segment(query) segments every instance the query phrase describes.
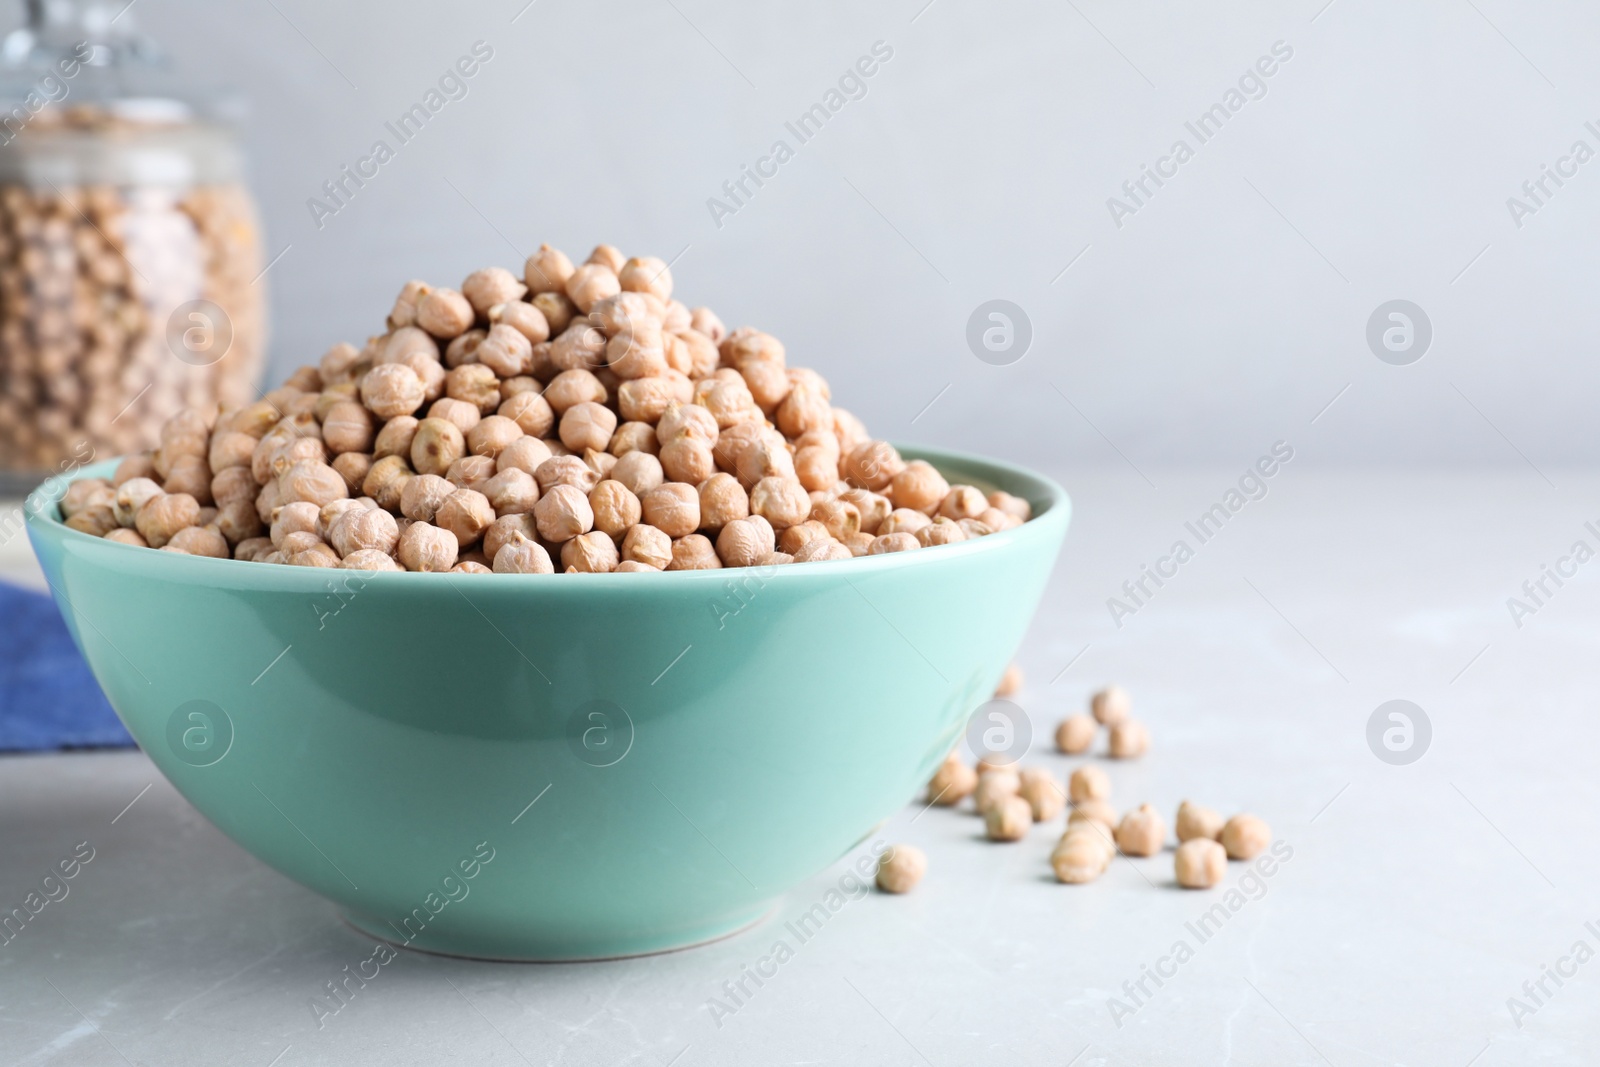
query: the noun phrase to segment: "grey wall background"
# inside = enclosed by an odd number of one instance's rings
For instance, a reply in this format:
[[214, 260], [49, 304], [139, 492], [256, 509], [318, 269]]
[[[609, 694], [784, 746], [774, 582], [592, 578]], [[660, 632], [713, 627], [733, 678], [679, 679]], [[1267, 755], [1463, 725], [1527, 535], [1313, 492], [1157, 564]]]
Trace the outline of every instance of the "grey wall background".
[[[1600, 159], [1589, 162], [1518, 229], [1505, 202], [1580, 139], [1600, 151], [1600, 69], [1592, 62], [1600, 15], [1593, 5], [1482, 0], [1184, 3], [902, 1], [749, 5], [699, 0], [492, 0], [456, 3], [143, 0], [129, 13], [198, 80], [237, 86], [253, 100], [248, 139], [272, 254], [290, 248], [272, 271], [275, 379], [339, 341], [377, 332], [394, 292], [411, 276], [451, 285], [482, 264], [519, 265], [544, 240], [580, 258], [599, 240], [675, 261], [678, 296], [775, 333], [880, 435], [1055, 462], [1247, 463], [1281, 437], [1318, 462], [1527, 464], [1544, 471], [1600, 458], [1594, 300]], [[495, 49], [464, 100], [451, 103], [320, 231], [305, 204], [323, 182], [354, 161], [478, 39]], [[895, 55], [746, 207], [717, 228], [705, 202], [780, 137], [798, 145], [785, 128], [880, 39]], [[1115, 227], [1105, 202], [1185, 131], [1279, 40], [1294, 56], [1137, 214]], [[1021, 304], [1034, 326], [1031, 350], [1010, 367], [980, 363], [963, 339], [972, 309], [992, 297]], [[1430, 351], [1410, 367], [1382, 364], [1364, 342], [1369, 314], [1393, 297], [1419, 303], [1436, 330]]]

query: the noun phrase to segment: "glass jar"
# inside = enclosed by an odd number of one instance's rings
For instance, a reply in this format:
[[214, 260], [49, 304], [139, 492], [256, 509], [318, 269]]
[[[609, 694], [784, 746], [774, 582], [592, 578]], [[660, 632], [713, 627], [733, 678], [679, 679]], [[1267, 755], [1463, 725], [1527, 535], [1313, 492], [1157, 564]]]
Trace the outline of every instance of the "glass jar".
[[242, 159], [231, 125], [218, 111], [174, 90], [147, 42], [132, 33], [118, 3], [31, 0], [27, 24], [0, 43], [0, 395], [0, 482], [15, 492], [50, 474], [155, 445], [162, 422], [181, 409], [242, 405], [254, 399], [265, 342], [263, 263], [255, 204], [242, 179]]

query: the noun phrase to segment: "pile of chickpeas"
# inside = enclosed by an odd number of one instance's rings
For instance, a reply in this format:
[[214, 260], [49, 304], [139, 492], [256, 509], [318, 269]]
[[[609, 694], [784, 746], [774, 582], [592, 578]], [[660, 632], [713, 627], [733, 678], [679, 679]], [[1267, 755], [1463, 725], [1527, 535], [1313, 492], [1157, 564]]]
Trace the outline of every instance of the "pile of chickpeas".
[[84, 532], [168, 551], [292, 565], [377, 570], [525, 573], [687, 570], [843, 559], [948, 544], [1009, 529], [1031, 517], [1026, 499], [947, 482], [936, 469], [868, 436], [858, 418], [832, 404], [828, 383], [813, 370], [787, 367], [783, 343], [752, 327], [729, 331], [712, 311], [675, 301], [668, 264], [600, 245], [581, 266], [546, 244], [527, 260], [522, 278], [496, 266], [473, 272], [456, 291], [412, 281], [401, 290], [382, 332], [360, 348], [342, 343], [260, 400], [216, 416], [189, 410], [166, 422], [157, 450], [125, 459], [112, 479], [73, 482], [60, 506], [67, 525]]
[[[1012, 842], [1024, 839], [1034, 824], [1048, 822], [1067, 812], [1065, 831], [1051, 854], [1050, 863], [1058, 881], [1074, 885], [1093, 882], [1106, 870], [1115, 854], [1141, 858], [1158, 855], [1167, 844], [1167, 824], [1158, 810], [1148, 802], [1119, 816], [1111, 802], [1111, 779], [1099, 765], [1082, 765], [1070, 773], [1065, 790], [1048, 768], [1019, 768], [991, 756], [980, 759], [974, 769], [952, 750], [927, 784], [927, 804], [954, 807], [970, 796], [990, 840]], [[1262, 819], [1244, 812], [1225, 820], [1214, 810], [1184, 800], [1176, 811], [1174, 871], [1178, 886], [1197, 889], [1213, 888], [1224, 877], [1228, 860], [1250, 861], [1271, 843], [1270, 829]], [[1131, 717], [1131, 698], [1122, 687], [1112, 685], [1092, 695], [1089, 714], [1065, 718], [1057, 732], [1058, 749], [1075, 756], [1088, 751], [1100, 725], [1108, 728], [1108, 756], [1114, 759], [1136, 758], [1148, 749], [1149, 733]], [[877, 884], [884, 892], [903, 893], [913, 888], [927, 870], [927, 855], [913, 845], [895, 845], [880, 857]], [[1013, 664], [995, 694], [1001, 697], [1021, 687], [1021, 675]]]

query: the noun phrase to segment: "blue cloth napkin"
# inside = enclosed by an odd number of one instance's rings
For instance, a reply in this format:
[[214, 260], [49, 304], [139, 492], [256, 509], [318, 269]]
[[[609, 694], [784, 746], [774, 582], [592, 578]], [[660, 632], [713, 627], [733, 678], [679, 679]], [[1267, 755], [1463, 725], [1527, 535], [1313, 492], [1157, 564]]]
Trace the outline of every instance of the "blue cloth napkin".
[[74, 645], [53, 598], [0, 581], [0, 752], [99, 747], [126, 747], [134, 744], [108, 703], [100, 687]]

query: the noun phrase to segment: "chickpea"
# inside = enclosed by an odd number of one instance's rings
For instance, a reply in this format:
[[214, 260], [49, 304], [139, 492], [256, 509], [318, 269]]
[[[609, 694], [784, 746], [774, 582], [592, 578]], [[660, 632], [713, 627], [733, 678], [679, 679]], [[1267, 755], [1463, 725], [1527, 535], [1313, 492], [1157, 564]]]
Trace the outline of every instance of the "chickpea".
[[1075, 803], [1091, 800], [1109, 800], [1111, 790], [1109, 780], [1104, 771], [1097, 766], [1089, 765], [1080, 767], [1074, 770], [1069, 780], [1069, 797]]
[[710, 309], [702, 306], [694, 308], [691, 313], [691, 328], [707, 338], [714, 343], [720, 341], [727, 335], [727, 331], [721, 319]]
[[611, 472], [611, 477], [620, 482], [636, 495], [641, 496], [665, 482], [662, 465], [656, 456], [644, 451], [634, 451], [621, 456]]
[[782, 365], [785, 361], [785, 348], [777, 338], [763, 332], [746, 327], [742, 327], [726, 335], [719, 343], [720, 358], [731, 368], [739, 370], [748, 362], [755, 360], [766, 360]]
[[909, 893], [920, 881], [927, 870], [927, 856], [921, 849], [905, 844], [896, 844], [883, 853], [879, 860], [875, 881], [881, 891], [894, 894]]
[[501, 514], [483, 534], [481, 549], [486, 559], [492, 562], [501, 547], [518, 534], [531, 540], [537, 538], [537, 527], [532, 513]]
[[530, 513], [537, 502], [539, 495], [538, 483], [530, 473], [515, 467], [507, 467], [483, 482], [476, 488], [487, 498], [497, 516]]
[[639, 451], [654, 455], [659, 455], [660, 446], [656, 428], [648, 423], [637, 421], [629, 421], [619, 425], [608, 446], [608, 452], [619, 459], [631, 452]]
[[1021, 524], [1019, 520], [1005, 512], [991, 507], [986, 509], [975, 519], [995, 532], [1007, 530]]
[[551, 335], [549, 323], [543, 313], [532, 304], [517, 299], [496, 304], [488, 309], [487, 318], [491, 325], [491, 333], [494, 326], [503, 325], [515, 330], [528, 341], [526, 366], [532, 366], [532, 346], [544, 343]]
[[1091, 828], [1069, 828], [1053, 851], [1050, 860], [1053, 871], [1060, 882], [1067, 884], [1084, 884], [1094, 881], [1108, 868], [1113, 853], [1110, 846], [1101, 834]]
[[1097, 823], [1109, 835], [1119, 820], [1116, 810], [1108, 801], [1101, 799], [1091, 799], [1072, 803], [1068, 821], [1069, 826], [1079, 823]]
[[495, 514], [487, 498], [482, 493], [466, 488], [455, 488], [453, 492], [438, 505], [433, 522], [440, 528], [448, 531], [455, 536], [460, 549], [465, 549], [476, 543], [485, 531], [495, 520]]
[[404, 364], [392, 363], [375, 366], [361, 379], [361, 398], [367, 409], [380, 418], [388, 419], [414, 413], [425, 400], [426, 389], [422, 378], [410, 367]]
[[619, 285], [623, 291], [649, 293], [664, 302], [670, 298], [674, 280], [666, 263], [655, 257], [634, 257], [623, 263], [618, 272]]
[[974, 539], [991, 535], [995, 531], [990, 527], [976, 519], [959, 519], [957, 524], [967, 539]]
[[1128, 718], [1131, 708], [1131, 700], [1127, 691], [1117, 685], [1110, 685], [1094, 694], [1091, 699], [1091, 711], [1095, 719], [1103, 725], [1110, 725]]
[[588, 531], [593, 527], [594, 515], [585, 493], [572, 485], [562, 484], [552, 486], [544, 492], [533, 511], [539, 534], [546, 542], [561, 543]]
[[461, 457], [453, 463], [446, 473], [445, 478], [458, 488], [470, 489], [480, 491], [482, 486], [496, 473], [496, 460], [486, 456], [469, 456]]
[[470, 363], [452, 369], [445, 377], [445, 396], [475, 405], [481, 414], [487, 415], [494, 412], [500, 406], [499, 379], [491, 368], [482, 364]]
[[896, 508], [878, 525], [876, 533], [880, 536], [895, 533], [906, 533], [914, 536], [917, 530], [930, 524], [932, 520], [921, 512], [903, 508]]
[[861, 532], [861, 513], [856, 506], [846, 501], [834, 499], [820, 502], [814, 505], [811, 512], [811, 519], [821, 522], [831, 536], [840, 541]]
[[[757, 406], [768, 416], [779, 414], [793, 385], [781, 365], [763, 362], [753, 362], [746, 365], [740, 373]], [[780, 419], [778, 425], [791, 436], [799, 436], [786, 429], [784, 421]], [[793, 426], [796, 415], [792, 413], [787, 416]], [[831, 426], [831, 414], [827, 422]], [[802, 410], [800, 417], [806, 416]]]
[[361, 549], [350, 553], [341, 560], [340, 567], [344, 569], [371, 571], [400, 571], [404, 570], [389, 553], [374, 549]]
[[968, 485], [958, 485], [950, 488], [938, 505], [938, 514], [954, 521], [971, 518], [975, 518], [988, 508], [987, 500], [980, 490]]
[[735, 472], [744, 486], [750, 488], [765, 478], [777, 478], [798, 482], [792, 455], [780, 434], [770, 430], [738, 450], [735, 461]]
[[541, 394], [557, 417], [562, 415], [570, 408], [578, 404], [588, 402], [604, 404], [608, 396], [607, 390], [593, 372], [580, 368], [563, 371], [554, 377]]
[[632, 527], [640, 521], [642, 511], [640, 499], [621, 482], [614, 480], [600, 481], [590, 492], [588, 498], [594, 517], [594, 529], [610, 537], [621, 537]]
[[617, 275], [612, 267], [596, 263], [587, 263], [577, 268], [566, 280], [564, 290], [566, 295], [578, 309], [586, 314], [600, 301], [618, 294], [621, 288]]
[[827, 534], [808, 542], [793, 553], [793, 561], [798, 563], [850, 559], [853, 555], [849, 548]]
[[286, 537], [296, 533], [311, 533], [320, 540], [321, 508], [314, 503], [306, 501], [291, 503], [280, 507], [275, 510], [270, 528], [270, 539], [273, 546], [281, 548]]
[[1271, 840], [1270, 829], [1264, 821], [1250, 814], [1239, 814], [1230, 818], [1223, 827], [1220, 841], [1229, 859], [1250, 861], [1267, 847]]
[[763, 516], [777, 531], [801, 523], [809, 516], [811, 505], [809, 495], [796, 480], [778, 477], [766, 477], [755, 483], [750, 492], [750, 506], [752, 513]]
[[1166, 824], [1157, 810], [1151, 804], [1144, 804], [1124, 815], [1115, 832], [1116, 843], [1121, 853], [1131, 856], [1146, 857], [1157, 854], [1165, 844]]
[[538, 543], [516, 532], [494, 555], [493, 570], [497, 573], [532, 574], [554, 574], [554, 567], [546, 550]]
[[[233, 466], [218, 471], [214, 474], [210, 487], [211, 498], [220, 506], [232, 501], [252, 499], [259, 489], [247, 466]], [[110, 503], [115, 504], [115, 495], [113, 491]]]
[[490, 327], [485, 337], [476, 348], [474, 355], [477, 363], [487, 367], [501, 378], [510, 378], [527, 373], [532, 368], [532, 344], [524, 334], [510, 325], [497, 324]]
[[1063, 753], [1076, 755], [1087, 751], [1092, 744], [1097, 728], [1095, 721], [1088, 715], [1071, 715], [1061, 721], [1057, 729], [1055, 738], [1058, 749]]
[[112, 532], [120, 529], [112, 507], [102, 504], [94, 504], [77, 510], [65, 520], [65, 525], [74, 530], [95, 537], [104, 537]]
[[1001, 799], [1019, 794], [1021, 782], [1020, 775], [1011, 767], [987, 767], [981, 760], [977, 770], [977, 782], [974, 794], [975, 809], [980, 814], [985, 814]]
[[895, 477], [904, 469], [905, 465], [897, 450], [886, 441], [868, 441], [849, 452], [841, 465], [841, 472], [850, 485], [878, 492], [888, 488]]
[[988, 838], [994, 841], [1017, 841], [1025, 837], [1033, 821], [1033, 813], [1027, 801], [1020, 796], [1013, 794], [999, 799], [985, 813], [985, 827]]
[[1207, 838], [1194, 838], [1179, 845], [1174, 856], [1176, 880], [1181, 887], [1195, 889], [1206, 889], [1214, 887], [1222, 880], [1226, 872], [1227, 854], [1222, 845]]
[[675, 399], [673, 383], [666, 376], [623, 381], [618, 388], [618, 406], [623, 419], [648, 423], [657, 422]]
[[514, 469], [533, 475], [542, 464], [554, 457], [547, 442], [531, 436], [525, 436], [518, 439], [504, 449], [496, 459], [496, 471], [501, 472]]
[[[267, 552], [272, 550], [271, 542], [268, 538], [256, 536], [239, 541], [234, 548], [233, 558], [244, 561], [252, 561], [257, 560]], [[143, 539], [139, 538], [141, 544]]]
[[319, 507], [333, 500], [347, 497], [349, 491], [343, 476], [325, 463], [315, 460], [302, 460], [287, 467], [278, 477], [280, 499], [286, 503], [298, 501], [311, 501]]
[[597, 264], [605, 266], [614, 273], [620, 271], [626, 260], [625, 256], [615, 247], [607, 244], [600, 244], [594, 248], [586, 262], [590, 264]]
[[[556, 336], [565, 331], [579, 313], [575, 304], [562, 292], [538, 293], [530, 303], [546, 317], [552, 336]], [[535, 351], [535, 368], [540, 365], [538, 348], [536, 344]]]
[[618, 551], [614, 541], [606, 534], [597, 529], [565, 541], [561, 548], [561, 559], [563, 566], [568, 572], [585, 573], [606, 573], [614, 571], [619, 562]]
[[710, 540], [699, 534], [691, 534], [674, 540], [671, 561], [666, 569], [679, 570], [720, 569], [723, 565], [717, 556]]
[[569, 407], [561, 416], [560, 429], [560, 438], [565, 445], [578, 453], [586, 449], [605, 450], [617, 425], [617, 417], [611, 410], [598, 403], [584, 402]]
[[388, 420], [379, 430], [373, 443], [373, 457], [375, 461], [391, 456], [409, 456], [412, 443], [420, 421], [413, 416], [407, 415]]
[[[330, 407], [322, 423], [323, 438], [326, 445], [333, 453], [366, 452], [372, 447], [375, 433], [371, 413], [360, 403], [349, 400], [341, 400]], [[218, 452], [218, 442], [213, 440], [213, 454]], [[224, 455], [218, 458], [229, 459], [236, 458]], [[246, 437], [235, 433], [234, 437]]]
[[162, 493], [149, 498], [139, 509], [135, 521], [136, 528], [152, 548], [159, 548], [165, 545], [178, 530], [194, 525], [199, 515], [200, 505], [192, 496], [183, 493], [171, 494]]
[[430, 287], [420, 280], [413, 280], [406, 283], [397, 297], [387, 321], [390, 328], [401, 328], [414, 324], [417, 305], [423, 295]]
[[928, 515], [937, 510], [950, 491], [948, 483], [932, 465], [922, 460], [912, 460], [891, 480], [889, 494], [896, 508], [904, 508]]
[[148, 542], [136, 530], [119, 527], [114, 527], [101, 535], [104, 539], [137, 547], [149, 548]]
[[606, 363], [619, 380], [631, 380], [661, 376], [669, 367], [659, 327], [652, 322], [642, 328], [635, 326], [637, 332], [621, 333], [610, 339], [606, 348]]
[[762, 414], [742, 379], [728, 381], [711, 378], [692, 383], [691, 399], [696, 405], [704, 407], [715, 417], [720, 430], [725, 431], [741, 423], [748, 422], [761, 423]]
[[884, 554], [915, 549], [921, 547], [914, 535], [904, 532], [877, 536], [873, 538], [867, 551], [868, 555]]
[[743, 488], [735, 478], [725, 473], [716, 473], [700, 482], [697, 489], [700, 500], [700, 528], [718, 535], [729, 523], [749, 517], [749, 499]]
[[527, 291], [527, 286], [521, 283], [510, 271], [497, 267], [489, 267], [473, 272], [463, 282], [461, 291], [478, 315], [485, 317], [493, 306], [513, 301], [520, 301]]
[[636, 524], [627, 530], [621, 545], [621, 558], [623, 562], [635, 562], [654, 570], [666, 570], [673, 560], [673, 548], [672, 539], [658, 528], [645, 524]]
[[437, 342], [425, 331], [415, 326], [407, 326], [395, 330], [381, 345], [381, 350], [375, 361], [379, 364], [406, 363], [413, 355], [421, 355], [436, 362], [440, 357], [440, 350]]
[[115, 518], [120, 526], [130, 528], [134, 526], [136, 517], [143, 505], [164, 492], [161, 486], [151, 478], [139, 476], [125, 481], [118, 486], [112, 506]]
[[978, 774], [961, 760], [959, 752], [953, 749], [945, 758], [930, 780], [927, 787], [927, 804], [953, 807], [976, 790], [979, 779]]
[[599, 478], [593, 470], [575, 456], [554, 456], [538, 466], [533, 473], [543, 494], [549, 492], [557, 485], [570, 485], [586, 495], [598, 484]]
[[701, 519], [699, 495], [693, 485], [676, 482], [666, 482], [640, 496], [643, 522], [657, 528], [675, 540], [692, 534], [699, 528]]
[[219, 530], [213, 526], [190, 526], [175, 532], [167, 545], [192, 555], [223, 559], [228, 559], [230, 555], [227, 542]]
[[1059, 816], [1065, 808], [1067, 798], [1062, 786], [1049, 771], [1042, 768], [1025, 768], [1020, 773], [1019, 795], [1028, 802], [1035, 822], [1049, 821]]
[[1145, 753], [1149, 746], [1148, 732], [1142, 724], [1132, 719], [1124, 719], [1111, 724], [1109, 731], [1109, 753], [1112, 758], [1121, 759], [1137, 758]]
[[444, 365], [451, 369], [467, 364], [478, 362], [477, 350], [487, 336], [487, 331], [482, 329], [471, 329], [451, 340], [444, 353]]
[[416, 314], [416, 325], [435, 337], [446, 339], [453, 338], [471, 327], [475, 318], [473, 307], [465, 296], [451, 289], [439, 288], [430, 290], [422, 296], [417, 305]]
[[285, 562], [291, 566], [336, 568], [340, 566], [340, 561], [329, 546], [320, 544], [314, 548], [286, 557]]
[[534, 254], [528, 257], [525, 266], [524, 279], [528, 291], [536, 295], [561, 292], [574, 270], [573, 264], [565, 254], [547, 244], [542, 244]]
[[329, 541], [342, 558], [363, 551], [377, 551], [391, 556], [397, 548], [400, 535], [398, 524], [390, 513], [379, 507], [348, 512], [331, 528]]
[[511, 419], [523, 433], [537, 439], [547, 434], [555, 424], [555, 414], [549, 402], [541, 393], [529, 391], [516, 394], [502, 402], [497, 410], [498, 415]]
[[[248, 434], [231, 430], [221, 430], [212, 437], [207, 455], [207, 464], [214, 471], [220, 472], [225, 469], [238, 466], [249, 468], [258, 439]], [[361, 411], [366, 414], [364, 407]]]
[[855, 505], [861, 514], [861, 530], [866, 533], [891, 532], [881, 530], [882, 523], [886, 520], [892, 509], [891, 502], [885, 497], [866, 489], [850, 488], [840, 493], [838, 499]]
[[722, 527], [716, 541], [716, 548], [718, 555], [727, 567], [753, 566], [764, 556], [773, 551], [774, 543], [770, 535], [770, 526], [766, 527], [765, 536], [761, 527], [746, 519], [735, 519]]
[[408, 571], [420, 571], [437, 572], [449, 571], [457, 561], [459, 550], [459, 542], [453, 533], [421, 520], [408, 525], [399, 537], [395, 557]]
[[792, 555], [798, 553], [799, 549], [814, 540], [832, 538], [825, 526], [814, 520], [807, 521], [785, 529], [779, 537], [777, 546], [780, 550]]
[[237, 544], [254, 537], [261, 533], [263, 526], [252, 501], [248, 499], [235, 499], [224, 503], [220, 508], [216, 521], [219, 530], [230, 543]]
[[963, 541], [967, 539], [967, 535], [959, 524], [948, 519], [941, 517], [914, 531], [920, 546], [931, 547]]
[[492, 415], [480, 418], [466, 433], [465, 439], [468, 450], [473, 455], [497, 458], [502, 451], [516, 440], [524, 436], [524, 431], [514, 420], [500, 415]]
[[1176, 834], [1180, 843], [1199, 838], [1214, 840], [1221, 840], [1224, 822], [1220, 814], [1209, 808], [1185, 800], [1180, 803], [1176, 817]]
[[464, 434], [455, 423], [442, 418], [429, 417], [422, 420], [417, 427], [410, 450], [411, 467], [419, 474], [444, 474], [456, 460], [465, 455], [466, 446]]
[[392, 511], [399, 510], [401, 496], [406, 484], [414, 475], [405, 458], [398, 456], [389, 456], [374, 462], [362, 484], [362, 494], [375, 500], [379, 507]]

